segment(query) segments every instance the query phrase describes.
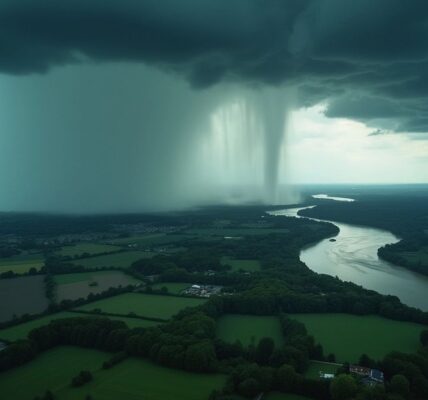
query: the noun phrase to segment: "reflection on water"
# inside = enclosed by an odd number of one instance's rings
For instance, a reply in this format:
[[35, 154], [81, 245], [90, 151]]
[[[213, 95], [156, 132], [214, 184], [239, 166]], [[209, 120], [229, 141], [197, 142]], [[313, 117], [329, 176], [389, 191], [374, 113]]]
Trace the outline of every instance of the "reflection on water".
[[[336, 276], [345, 281], [350, 281], [383, 294], [397, 295], [403, 303], [428, 311], [428, 277], [415, 273], [382, 260], [377, 255], [377, 250], [386, 244], [393, 243], [399, 240], [395, 235], [387, 231], [371, 228], [339, 223], [328, 221], [334, 223], [340, 230], [339, 234], [335, 237], [336, 241], [330, 241], [330, 238], [323, 240], [316, 244], [303, 249], [300, 254], [300, 259], [311, 269], [316, 272]], [[295, 217], [300, 217], [296, 214], [305, 207], [270, 212], [271, 215]]]
[[351, 198], [337, 197], [333, 197], [326, 194], [315, 194], [317, 195], [313, 195], [310, 197], [317, 199], [325, 199], [338, 201], [347, 202], [353, 202], [356, 200]]

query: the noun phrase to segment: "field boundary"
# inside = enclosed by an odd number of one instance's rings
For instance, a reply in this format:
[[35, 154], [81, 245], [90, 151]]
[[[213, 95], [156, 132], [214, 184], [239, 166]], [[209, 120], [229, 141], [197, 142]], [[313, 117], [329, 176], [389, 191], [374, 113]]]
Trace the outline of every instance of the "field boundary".
[[91, 312], [91, 311], [72, 309], [74, 310], [67, 310], [67, 311], [78, 314], [84, 314], [94, 316], [118, 317], [122, 317], [138, 319], [151, 321], [158, 322], [165, 322], [169, 321], [168, 319], [164, 319], [160, 318], [143, 316], [144, 315], [139, 315], [131, 314], [133, 315], [125, 314], [111, 313], [100, 311], [102, 312]]

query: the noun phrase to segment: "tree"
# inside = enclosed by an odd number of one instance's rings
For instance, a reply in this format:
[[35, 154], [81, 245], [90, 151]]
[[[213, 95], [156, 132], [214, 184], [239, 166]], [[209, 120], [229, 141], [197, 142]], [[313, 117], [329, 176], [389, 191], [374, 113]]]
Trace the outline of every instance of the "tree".
[[406, 398], [409, 395], [410, 391], [410, 387], [408, 379], [404, 376], [399, 374], [393, 376], [390, 383], [388, 387], [388, 390], [393, 393], [398, 394]]
[[274, 349], [274, 342], [271, 338], [265, 337], [260, 340], [257, 346], [255, 357], [256, 355], [256, 360], [259, 364], [266, 365], [269, 361]]
[[240, 383], [238, 389], [239, 393], [244, 396], [249, 398], [253, 398], [254, 397], [261, 391], [261, 386], [259, 382], [256, 379], [252, 378], [248, 378]]
[[332, 380], [330, 387], [330, 393], [333, 400], [345, 400], [352, 399], [356, 393], [358, 388], [356, 383], [353, 377], [349, 375], [339, 375]]
[[77, 376], [72, 379], [71, 385], [74, 387], [79, 387], [89, 382], [93, 379], [92, 373], [89, 371], [83, 370], [85, 371], [81, 371]]
[[376, 362], [372, 359], [366, 354], [362, 354], [359, 360], [359, 365], [370, 368], [376, 368]]
[[289, 365], [285, 364], [284, 365], [280, 367], [277, 371], [276, 376], [276, 381], [277, 385], [282, 391], [287, 392], [292, 392], [295, 386], [297, 378], [297, 375], [293, 367]]
[[49, 390], [48, 389], [45, 393], [45, 394], [42, 399], [43, 400], [54, 400], [54, 397], [51, 391]]
[[193, 371], [201, 371], [208, 372], [213, 370], [216, 359], [216, 356], [214, 351], [214, 347], [210, 341], [204, 341], [199, 343], [194, 344], [188, 347], [185, 353], [185, 365], [186, 369]]

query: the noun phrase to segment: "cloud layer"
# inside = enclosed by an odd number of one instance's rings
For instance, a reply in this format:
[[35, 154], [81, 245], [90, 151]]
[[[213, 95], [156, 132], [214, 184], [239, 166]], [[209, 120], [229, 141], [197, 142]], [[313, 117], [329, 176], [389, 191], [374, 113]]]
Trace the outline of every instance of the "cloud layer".
[[333, 117], [351, 117], [388, 130], [420, 132], [428, 131], [428, 113], [426, 103], [428, 92], [428, 3], [423, 0], [359, 0], [269, 0], [179, 0], [125, 0], [120, 2], [90, 1], [80, 0], [68, 1], [4, 0], [0, 7], [0, 72], [11, 74], [42, 73], [57, 65], [85, 62], [119, 61], [142, 62], [180, 73], [196, 86], [208, 86], [222, 80], [233, 80], [252, 85], [263, 84], [281, 84], [300, 87], [300, 104], [309, 105], [324, 100], [331, 100], [327, 115]]

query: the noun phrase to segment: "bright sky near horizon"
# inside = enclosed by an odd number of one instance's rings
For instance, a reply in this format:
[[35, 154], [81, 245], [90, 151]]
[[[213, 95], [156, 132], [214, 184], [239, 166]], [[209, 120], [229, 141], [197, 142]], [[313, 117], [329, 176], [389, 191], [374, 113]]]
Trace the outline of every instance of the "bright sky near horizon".
[[369, 127], [362, 123], [342, 118], [327, 118], [323, 112], [326, 105], [318, 105], [310, 108], [305, 108], [292, 112], [289, 123], [288, 134], [286, 138], [287, 144], [284, 148], [285, 154], [285, 165], [282, 165], [281, 178], [287, 177], [288, 181], [297, 183], [428, 183], [428, 138], [424, 135], [390, 132], [380, 133], [374, 128]]

